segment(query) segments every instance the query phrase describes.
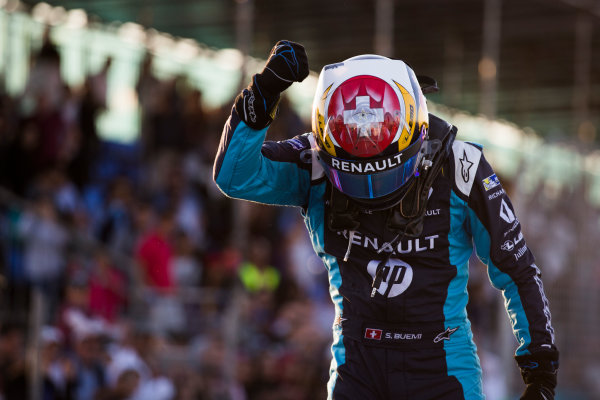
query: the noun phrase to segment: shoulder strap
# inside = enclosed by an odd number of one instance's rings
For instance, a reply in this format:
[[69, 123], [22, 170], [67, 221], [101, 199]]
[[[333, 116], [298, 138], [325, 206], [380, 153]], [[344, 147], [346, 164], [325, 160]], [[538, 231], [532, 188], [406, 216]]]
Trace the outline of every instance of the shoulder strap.
[[360, 211], [357, 205], [348, 197], [332, 186], [330, 182], [327, 179], [326, 186], [326, 198], [329, 198], [328, 202], [329, 208], [329, 216], [327, 221], [328, 227], [331, 231], [350, 230], [357, 230], [360, 225], [359, 219], [358, 219]]
[[429, 114], [430, 124], [428, 138], [423, 145], [421, 165], [416, 182], [411, 186], [402, 200], [397, 206], [391, 209], [388, 219], [388, 228], [402, 232], [406, 236], [418, 236], [422, 233], [423, 223], [430, 188], [451, 154], [452, 145], [456, 136], [457, 128], [433, 114]]

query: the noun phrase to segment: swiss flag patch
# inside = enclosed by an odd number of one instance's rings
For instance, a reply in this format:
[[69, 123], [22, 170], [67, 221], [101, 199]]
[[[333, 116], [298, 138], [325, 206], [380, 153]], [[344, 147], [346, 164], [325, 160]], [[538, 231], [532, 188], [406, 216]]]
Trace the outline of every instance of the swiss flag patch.
[[378, 329], [376, 329], [366, 328], [365, 333], [365, 337], [366, 339], [377, 340], [381, 340], [382, 336], [382, 330]]

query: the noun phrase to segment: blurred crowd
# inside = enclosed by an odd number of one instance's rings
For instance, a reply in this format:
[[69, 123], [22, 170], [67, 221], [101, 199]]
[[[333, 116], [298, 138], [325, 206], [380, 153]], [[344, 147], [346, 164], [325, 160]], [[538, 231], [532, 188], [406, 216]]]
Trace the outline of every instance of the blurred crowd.
[[[61, 53], [46, 34], [42, 47], [33, 54], [27, 87], [19, 97], [8, 96], [0, 86], [0, 237], [0, 400], [29, 399], [36, 390], [44, 400], [186, 399], [203, 400], [298, 400], [326, 398], [333, 308], [330, 303], [325, 268], [313, 252], [298, 210], [230, 201], [212, 183], [212, 163], [229, 109], [206, 109], [200, 91], [189, 85], [184, 75], [162, 80], [153, 73], [153, 56], [149, 52], [141, 63], [136, 88], [141, 115], [138, 141], [125, 145], [104, 141], [98, 135], [96, 121], [107, 108], [107, 80], [113, 62], [109, 57], [101, 70], [87, 77], [82, 87], [69, 87], [60, 77]], [[551, 220], [558, 238], [549, 239], [542, 222], [557, 216], [555, 201], [541, 189], [528, 203], [523, 221], [543, 271], [548, 262], [550, 292], [562, 281], [572, 282], [564, 263], [577, 251], [568, 214]], [[474, 264], [469, 290], [471, 315], [492, 400], [507, 395], [506, 378], [495, 353], [499, 294], [490, 286], [482, 266]], [[268, 139], [281, 140], [310, 130], [283, 99]], [[579, 260], [594, 264], [589, 278], [600, 282], [597, 259]], [[590, 223], [586, 237], [600, 237], [597, 224]], [[558, 306], [559, 324], [568, 311]], [[598, 382], [595, 375], [582, 382]], [[586, 283], [575, 280], [573, 288]], [[570, 200], [582, 201], [576, 194]]]
[[[0, 212], [1, 246], [0, 399], [31, 399], [31, 390], [40, 390], [42, 400], [63, 399], [323, 399], [329, 359], [328, 348], [333, 313], [328, 296], [324, 267], [313, 253], [296, 210], [253, 205], [240, 206], [224, 197], [212, 183], [212, 165], [222, 127], [230, 108], [211, 110], [204, 106], [201, 92], [189, 85], [184, 76], [158, 80], [153, 71], [153, 56], [149, 53], [141, 63], [136, 89], [141, 113], [139, 140], [127, 145], [102, 141], [97, 132], [97, 119], [107, 108], [107, 79], [113, 62], [109, 57], [101, 70], [87, 77], [82, 87], [68, 87], [60, 75], [61, 53], [46, 34], [42, 47], [33, 54], [27, 87], [22, 95], [13, 98], [0, 89], [0, 181], [3, 190]], [[285, 139], [308, 129], [284, 100], [279, 120], [270, 134], [273, 139]]]

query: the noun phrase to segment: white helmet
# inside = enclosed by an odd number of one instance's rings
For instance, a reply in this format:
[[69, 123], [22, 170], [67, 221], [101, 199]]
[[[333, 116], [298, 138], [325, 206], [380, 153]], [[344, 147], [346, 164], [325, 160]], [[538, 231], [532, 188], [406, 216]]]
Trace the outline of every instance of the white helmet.
[[427, 135], [429, 125], [427, 105], [416, 77], [411, 68], [402, 61], [375, 55], [361, 55], [338, 63], [325, 66], [320, 74], [312, 110], [312, 132], [315, 139], [318, 157], [332, 185], [346, 195], [360, 202], [372, 205], [387, 203], [401, 192], [418, 172], [421, 146]]

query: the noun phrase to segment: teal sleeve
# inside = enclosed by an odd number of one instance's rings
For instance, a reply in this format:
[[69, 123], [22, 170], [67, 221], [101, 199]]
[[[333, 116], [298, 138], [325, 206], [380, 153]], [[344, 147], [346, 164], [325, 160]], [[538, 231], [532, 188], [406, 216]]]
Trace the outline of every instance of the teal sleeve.
[[297, 206], [302, 207], [306, 205], [310, 188], [310, 168], [302, 161], [301, 152], [308, 150], [302, 141], [295, 139], [279, 142], [269, 142], [269, 152], [262, 152], [267, 129], [254, 130], [241, 121], [234, 111], [225, 125], [215, 162], [214, 177], [217, 186], [228, 196], [267, 204]]

